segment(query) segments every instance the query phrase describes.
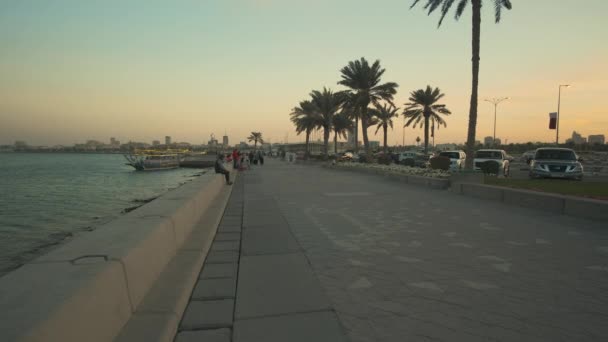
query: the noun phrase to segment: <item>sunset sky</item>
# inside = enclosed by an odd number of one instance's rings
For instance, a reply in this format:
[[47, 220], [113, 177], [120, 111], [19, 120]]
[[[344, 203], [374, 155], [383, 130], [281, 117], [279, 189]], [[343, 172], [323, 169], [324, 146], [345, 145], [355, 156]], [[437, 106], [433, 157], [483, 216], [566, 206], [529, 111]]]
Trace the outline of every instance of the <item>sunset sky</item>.
[[[386, 70], [383, 80], [400, 84], [396, 102], [402, 109], [410, 91], [429, 85], [439, 87], [446, 95], [444, 102], [454, 113], [447, 119], [448, 127], [437, 132], [436, 143], [466, 141], [471, 75], [471, 28], [469, 11], [458, 23], [450, 16], [438, 30], [438, 15], [427, 16], [420, 6], [410, 10], [411, 0], [216, 0], [166, 1], [0, 0], [0, 145], [22, 140], [34, 145], [72, 144], [90, 139], [152, 142], [169, 134], [175, 140], [199, 144], [207, 141], [211, 132], [218, 136], [228, 133], [231, 143], [243, 141], [250, 131], [259, 131], [272, 142], [304, 140], [295, 134], [288, 113], [313, 90], [327, 86], [339, 91], [340, 68], [356, 58], [379, 59]], [[480, 98], [511, 96], [498, 107], [498, 137], [509, 142], [554, 141], [556, 132], [548, 130], [548, 113], [557, 110], [558, 85], [568, 83], [574, 86], [562, 91], [561, 132], [562, 142], [575, 130], [583, 134], [608, 134], [608, 39], [608, 0], [557, 1], [553, 0], [512, 0], [513, 10], [504, 12], [501, 24], [493, 24], [493, 2], [486, 0], [482, 22]], [[492, 134], [493, 105], [480, 100], [477, 140]], [[389, 144], [402, 143], [402, 116], [389, 134]], [[407, 127], [404, 138], [409, 145], [424, 132]]]

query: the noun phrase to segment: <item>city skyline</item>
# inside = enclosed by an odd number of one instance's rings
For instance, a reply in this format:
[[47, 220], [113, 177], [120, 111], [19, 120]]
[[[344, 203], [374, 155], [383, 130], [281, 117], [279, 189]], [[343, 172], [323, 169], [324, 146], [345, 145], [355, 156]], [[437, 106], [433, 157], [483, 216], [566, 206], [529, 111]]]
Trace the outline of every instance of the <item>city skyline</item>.
[[[305, 140], [296, 134], [287, 114], [312, 90], [327, 86], [338, 91], [339, 69], [348, 62], [361, 57], [380, 60], [387, 71], [382, 80], [400, 83], [395, 102], [402, 109], [410, 91], [429, 85], [439, 87], [446, 95], [443, 101], [454, 113], [447, 119], [448, 127], [436, 131], [435, 143], [465, 142], [470, 90], [470, 22], [466, 16], [456, 23], [449, 17], [438, 30], [436, 16], [427, 17], [418, 7], [409, 11], [410, 0], [391, 0], [377, 5], [362, 1], [336, 1], [325, 5], [325, 13], [315, 12], [316, 1], [233, 0], [222, 2], [187, 2], [168, 6], [155, 1], [141, 2], [76, 3], [68, 1], [32, 4], [16, 2], [4, 3], [0, 18], [0, 37], [6, 44], [0, 58], [0, 144], [11, 144], [20, 139], [35, 145], [73, 144], [90, 139], [105, 141], [110, 135], [121, 141], [161, 141], [168, 134], [176, 141], [204, 144], [214, 132], [218, 137], [225, 132], [235, 142], [245, 140], [251, 131], [259, 131], [272, 142]], [[553, 141], [556, 133], [548, 129], [548, 113], [557, 110], [558, 84], [572, 84], [571, 88], [562, 90], [560, 136], [575, 131], [585, 135], [608, 134], [608, 114], [602, 99], [608, 88], [608, 46], [600, 43], [608, 32], [602, 16], [608, 9], [607, 2], [591, 0], [585, 6], [541, 0], [530, 3], [513, 1], [514, 10], [505, 12], [500, 24], [494, 25], [491, 6], [484, 6], [477, 141], [493, 134], [493, 106], [482, 99], [507, 96], [511, 99], [498, 105], [496, 136], [510, 142]], [[389, 143], [402, 142], [402, 116], [389, 133]], [[424, 132], [406, 127], [405, 142], [411, 142]], [[369, 129], [371, 140], [382, 138]], [[355, 23], [366, 19], [366, 28]]]

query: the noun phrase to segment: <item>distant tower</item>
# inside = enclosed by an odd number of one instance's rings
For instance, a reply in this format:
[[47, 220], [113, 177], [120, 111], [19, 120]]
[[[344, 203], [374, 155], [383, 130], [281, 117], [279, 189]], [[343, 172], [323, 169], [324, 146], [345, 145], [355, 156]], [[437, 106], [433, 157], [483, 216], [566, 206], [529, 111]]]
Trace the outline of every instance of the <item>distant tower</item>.
[[171, 136], [165, 136], [165, 145], [171, 145]]
[[227, 135], [225, 134], [223, 137], [223, 138], [222, 142], [224, 147], [230, 146], [229, 145], [229, 139]]

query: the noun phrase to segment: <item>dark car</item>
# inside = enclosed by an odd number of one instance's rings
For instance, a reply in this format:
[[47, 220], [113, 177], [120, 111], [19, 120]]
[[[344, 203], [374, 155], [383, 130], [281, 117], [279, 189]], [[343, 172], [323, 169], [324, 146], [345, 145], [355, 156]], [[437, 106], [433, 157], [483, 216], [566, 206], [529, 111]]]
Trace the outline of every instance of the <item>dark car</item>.
[[579, 158], [573, 150], [565, 148], [539, 148], [536, 152], [534, 157], [530, 165], [530, 170], [529, 174], [530, 178], [561, 178], [581, 180], [583, 179], [583, 172], [582, 159]]

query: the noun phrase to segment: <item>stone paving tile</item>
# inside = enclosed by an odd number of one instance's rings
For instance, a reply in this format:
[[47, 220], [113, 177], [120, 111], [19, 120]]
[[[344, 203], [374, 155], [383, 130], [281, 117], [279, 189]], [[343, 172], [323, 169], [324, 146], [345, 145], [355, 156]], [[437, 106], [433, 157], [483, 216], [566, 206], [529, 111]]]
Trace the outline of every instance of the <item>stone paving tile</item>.
[[200, 330], [194, 331], [183, 331], [178, 333], [174, 342], [231, 342], [231, 329], [221, 328], [223, 329]]
[[236, 278], [216, 278], [214, 279], [200, 279], [194, 289], [192, 295], [192, 299], [195, 300], [216, 299], [223, 298], [234, 298], [236, 290]]
[[208, 253], [205, 263], [210, 264], [219, 264], [224, 263], [233, 264], [238, 262], [239, 254], [237, 251], [213, 251], [213, 250]]
[[181, 330], [190, 330], [211, 329], [232, 327], [233, 321], [233, 317], [234, 299], [224, 299], [222, 300], [196, 301], [190, 302], [183, 316], [181, 324]]
[[240, 225], [220, 225], [218, 228], [218, 232], [223, 233], [240, 233], [242, 229]]
[[242, 255], [249, 255], [272, 254], [285, 253], [291, 253], [300, 251], [300, 248], [297, 242], [290, 232], [288, 226], [270, 226], [260, 229], [245, 229], [243, 233], [242, 242]]
[[205, 264], [200, 275], [201, 280], [202, 279], [227, 278], [235, 278], [237, 274], [237, 264]]
[[215, 237], [214, 242], [221, 241], [240, 241], [241, 239], [241, 235], [240, 233], [230, 232], [218, 232]]
[[234, 327], [234, 342], [255, 342], [259, 341], [270, 342], [283, 342], [287, 341], [292, 342], [347, 342], [335, 313], [329, 311], [321, 312], [294, 314], [236, 321]]
[[310, 267], [302, 254], [282, 254], [278, 255], [242, 256], [239, 267], [239, 279], [235, 317], [239, 319], [281, 314], [329, 309], [330, 305]]
[[240, 241], [236, 240], [232, 240], [234, 241], [214, 241], [211, 247], [211, 251], [239, 251], [240, 247]]

